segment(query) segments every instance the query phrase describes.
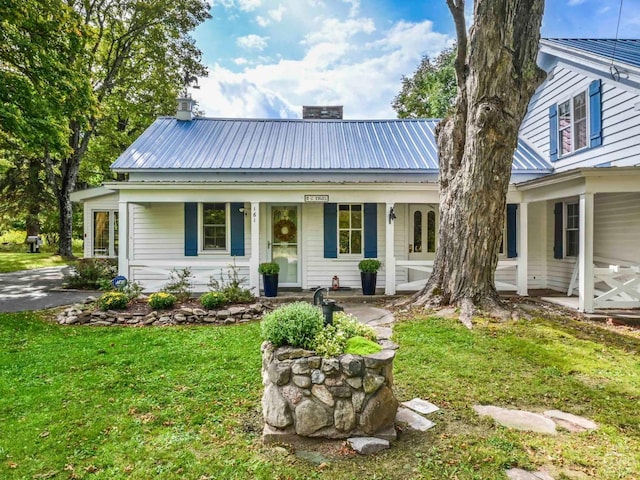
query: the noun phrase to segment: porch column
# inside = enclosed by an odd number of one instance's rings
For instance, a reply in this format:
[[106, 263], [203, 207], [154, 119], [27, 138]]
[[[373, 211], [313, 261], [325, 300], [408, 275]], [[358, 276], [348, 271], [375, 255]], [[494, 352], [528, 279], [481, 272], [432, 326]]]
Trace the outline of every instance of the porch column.
[[396, 268], [394, 252], [394, 243], [395, 219], [393, 219], [391, 214], [394, 208], [394, 203], [387, 203], [385, 211], [386, 238], [385, 243], [385, 259], [384, 263], [385, 267], [385, 295], [392, 295], [396, 293]]
[[580, 195], [579, 206], [579, 256], [578, 260], [579, 264], [579, 311], [588, 313], [593, 312], [594, 292], [593, 248], [594, 197], [593, 193], [585, 193]]
[[129, 276], [129, 203], [126, 201], [119, 201], [118, 204], [119, 209], [118, 212], [118, 229], [119, 227], [118, 236], [119, 241], [118, 250], [118, 274], [126, 277], [129, 281], [133, 280]]
[[519, 220], [518, 243], [517, 277], [517, 293], [522, 296], [528, 296], [528, 203], [519, 203]]
[[259, 233], [260, 217], [260, 206], [259, 202], [252, 202], [250, 212], [251, 244], [250, 270], [249, 279], [249, 288], [254, 290], [256, 296], [259, 296], [259, 274], [258, 269], [260, 261], [259, 255], [260, 249]]

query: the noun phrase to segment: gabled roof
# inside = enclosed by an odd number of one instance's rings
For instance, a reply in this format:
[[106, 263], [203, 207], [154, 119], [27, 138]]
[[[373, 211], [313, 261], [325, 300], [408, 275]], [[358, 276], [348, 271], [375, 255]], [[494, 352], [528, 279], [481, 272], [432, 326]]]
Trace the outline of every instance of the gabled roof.
[[624, 64], [640, 68], [640, 39], [555, 39], [547, 38], [541, 40], [541, 47], [548, 46], [576, 52], [577, 51], [588, 54], [592, 58], [596, 57], [601, 60], [609, 64], [613, 62], [617, 64]]
[[[170, 170], [193, 171], [283, 171], [400, 172], [405, 171], [436, 172], [438, 168], [437, 150], [434, 130], [438, 120], [425, 119], [397, 120], [331, 120], [229, 119], [197, 118], [192, 121], [178, 121], [172, 117], [160, 117], [110, 166], [117, 171], [165, 171]], [[513, 163], [513, 173], [553, 171], [550, 164], [541, 158], [535, 150], [520, 139]]]

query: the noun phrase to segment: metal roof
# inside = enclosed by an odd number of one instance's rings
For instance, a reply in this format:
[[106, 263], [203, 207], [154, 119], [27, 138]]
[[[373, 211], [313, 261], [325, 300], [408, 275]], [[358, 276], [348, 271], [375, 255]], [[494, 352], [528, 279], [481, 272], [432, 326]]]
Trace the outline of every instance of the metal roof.
[[[111, 169], [122, 171], [167, 170], [277, 171], [312, 171], [316, 170], [353, 171], [437, 171], [438, 163], [434, 129], [439, 120], [426, 119], [396, 120], [309, 120], [197, 118], [191, 121], [178, 121], [172, 117], [160, 117], [112, 164]], [[514, 158], [513, 171], [552, 171], [551, 165], [520, 139]]]
[[577, 49], [592, 54], [600, 56], [609, 61], [614, 61], [618, 63], [622, 63], [637, 67], [640, 67], [640, 40], [635, 39], [556, 39], [545, 38], [543, 41], [549, 44]]

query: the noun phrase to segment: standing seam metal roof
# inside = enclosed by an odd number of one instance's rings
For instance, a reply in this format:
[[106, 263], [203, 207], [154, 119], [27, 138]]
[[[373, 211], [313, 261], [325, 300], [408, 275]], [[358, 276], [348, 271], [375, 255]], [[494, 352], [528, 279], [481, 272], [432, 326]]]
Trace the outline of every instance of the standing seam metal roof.
[[603, 57], [611, 61], [619, 63], [623, 63], [640, 68], [640, 40], [636, 39], [561, 39], [544, 38], [545, 41], [555, 45], [574, 48]]
[[[172, 117], [160, 117], [110, 166], [115, 170], [206, 170], [215, 169], [235, 171], [278, 170], [296, 171], [321, 170], [360, 171], [364, 170], [393, 171], [436, 171], [438, 167], [435, 127], [439, 120], [428, 119], [394, 120], [318, 120], [230, 119], [197, 118], [192, 121], [179, 121]], [[551, 166], [523, 141], [519, 140], [513, 163], [513, 171], [552, 171]]]

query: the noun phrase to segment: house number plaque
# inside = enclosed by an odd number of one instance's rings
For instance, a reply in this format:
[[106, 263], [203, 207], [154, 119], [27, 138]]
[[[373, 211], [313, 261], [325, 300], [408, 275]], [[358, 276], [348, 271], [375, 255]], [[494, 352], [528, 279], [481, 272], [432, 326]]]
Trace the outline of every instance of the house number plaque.
[[305, 195], [303, 200], [307, 203], [325, 203], [329, 202], [329, 195]]

